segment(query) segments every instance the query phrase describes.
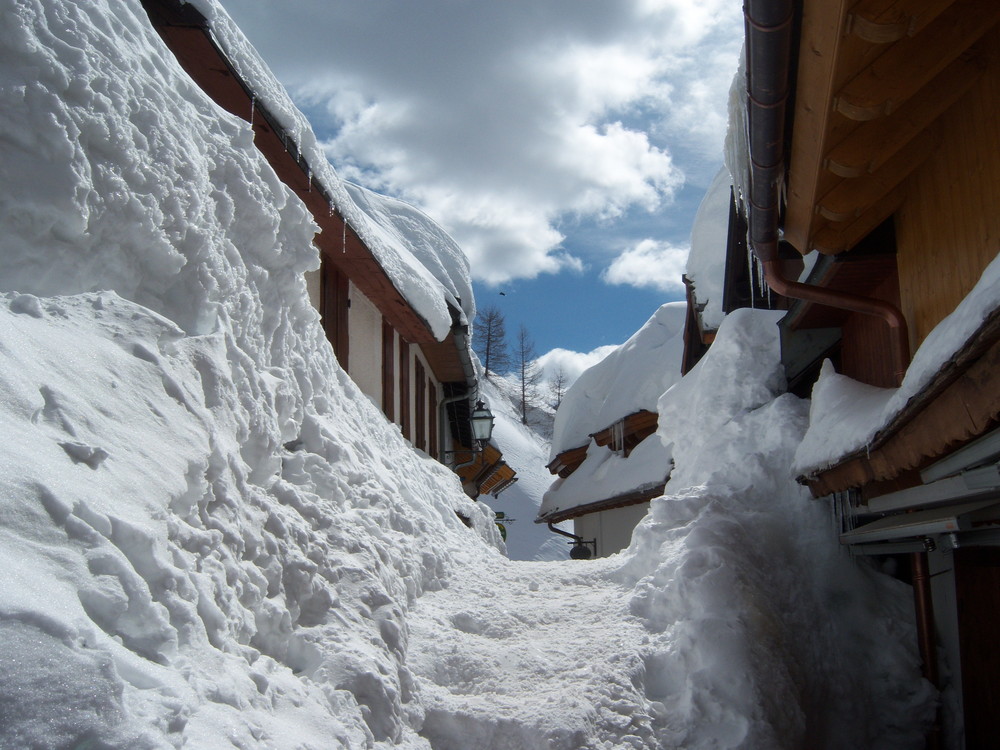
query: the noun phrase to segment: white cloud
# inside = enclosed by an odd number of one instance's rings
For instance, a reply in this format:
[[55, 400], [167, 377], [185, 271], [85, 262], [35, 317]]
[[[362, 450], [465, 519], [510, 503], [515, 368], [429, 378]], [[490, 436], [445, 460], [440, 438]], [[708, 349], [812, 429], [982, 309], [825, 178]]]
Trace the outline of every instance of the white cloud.
[[633, 211], [660, 211], [672, 202], [690, 166], [677, 160], [688, 152], [720, 159], [728, 89], [739, 49], [743, 18], [731, 0], [639, 0], [583, 4], [575, 0], [513, 0], [501, 3], [399, 2], [380, 0], [348, 4], [309, 0], [292, 3], [222, 0], [271, 65], [308, 110], [334, 164], [347, 177], [414, 202], [445, 226], [469, 253], [474, 275], [490, 284], [577, 268], [585, 261], [606, 262], [606, 257], [577, 258], [564, 249], [574, 238], [564, 236], [573, 219], [615, 222]]
[[608, 283], [655, 289], [666, 292], [684, 291], [684, 285], [682, 279], [690, 247], [673, 245], [668, 242], [644, 239], [634, 247], [623, 252], [602, 272], [601, 278]]
[[585, 353], [577, 352], [561, 348], [555, 348], [544, 354], [536, 360], [542, 372], [542, 377], [545, 382], [550, 382], [557, 373], [561, 370], [566, 380], [566, 389], [579, 377], [582, 372], [599, 362], [618, 347], [618, 345], [605, 345]]

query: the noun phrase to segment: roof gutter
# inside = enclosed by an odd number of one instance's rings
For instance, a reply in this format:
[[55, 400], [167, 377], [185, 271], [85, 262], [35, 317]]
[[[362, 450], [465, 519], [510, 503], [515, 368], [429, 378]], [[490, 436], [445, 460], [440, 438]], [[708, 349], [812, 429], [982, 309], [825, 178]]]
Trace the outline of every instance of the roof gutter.
[[885, 301], [791, 281], [784, 276], [778, 253], [780, 200], [779, 187], [784, 177], [785, 127], [791, 57], [791, 45], [794, 16], [794, 0], [747, 0], [744, 6], [747, 54], [747, 74], [750, 157], [750, 194], [748, 198], [748, 218], [751, 248], [761, 263], [766, 283], [775, 293], [790, 298], [882, 318], [890, 328], [894, 371], [897, 384], [901, 383], [909, 362], [909, 339], [906, 319], [898, 308]]

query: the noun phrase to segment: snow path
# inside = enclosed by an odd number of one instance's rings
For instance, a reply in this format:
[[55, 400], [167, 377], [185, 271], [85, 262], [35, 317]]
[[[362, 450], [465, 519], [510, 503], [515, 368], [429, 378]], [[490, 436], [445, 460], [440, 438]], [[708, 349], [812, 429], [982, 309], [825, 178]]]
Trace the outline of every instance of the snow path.
[[[420, 682], [426, 714], [421, 734], [438, 750], [478, 747], [503, 748], [587, 748], [644, 746], [653, 736], [638, 685], [644, 668], [639, 651], [649, 638], [641, 622], [627, 611], [631, 591], [610, 578], [621, 562], [611, 559], [588, 562], [512, 562], [498, 559], [486, 577], [480, 569], [453, 578], [449, 588], [425, 594], [411, 612], [409, 665]], [[611, 738], [626, 744], [608, 744]]]

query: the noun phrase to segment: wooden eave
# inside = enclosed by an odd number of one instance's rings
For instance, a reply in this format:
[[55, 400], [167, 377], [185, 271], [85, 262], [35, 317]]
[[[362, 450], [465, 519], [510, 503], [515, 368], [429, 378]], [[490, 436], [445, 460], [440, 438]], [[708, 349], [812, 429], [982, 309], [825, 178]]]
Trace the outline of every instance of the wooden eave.
[[640, 489], [618, 495], [614, 497], [562, 510], [557, 510], [544, 516], [539, 516], [534, 522], [539, 523], [557, 523], [593, 513], [625, 507], [651, 501], [653, 499], [662, 495], [666, 481], [665, 478], [664, 483], [648, 488]]
[[848, 250], [897, 210], [905, 195], [907, 178], [931, 152], [940, 138], [936, 122], [973, 84], [985, 67], [981, 38], [1000, 21], [1000, 3], [995, 0], [805, 0], [800, 33], [783, 237], [804, 254], [813, 250], [832, 255]]
[[879, 431], [869, 446], [838, 460], [833, 467], [799, 479], [817, 497], [878, 482], [887, 483], [909, 476], [986, 432], [1000, 421], [1000, 310], [996, 310], [926, 387], [919, 392], [890, 423]]
[[[637, 444], [657, 430], [658, 414], [647, 410], [641, 410], [625, 416], [622, 420], [623, 424], [622, 434], [626, 444]], [[598, 446], [606, 446], [612, 443], [615, 425], [610, 425], [602, 430], [589, 435]]]
[[589, 445], [588, 444], [564, 451], [557, 455], [546, 467], [552, 474], [557, 475], [561, 478], [566, 478], [582, 464], [585, 459]]
[[517, 473], [506, 463], [502, 463], [480, 484], [480, 494], [490, 494], [503, 486], [509, 485]]
[[281, 179], [308, 207], [320, 229], [314, 240], [326, 260], [343, 272], [360, 291], [373, 302], [396, 331], [407, 341], [429, 349], [428, 363], [439, 382], [466, 381], [466, 375], [452, 337], [438, 343], [428, 324], [402, 296], [371, 251], [341, 215], [321, 185], [312, 179], [309, 166], [298, 152], [298, 147], [281, 129], [233, 68], [225, 54], [216, 44], [204, 19], [198, 12], [173, 0], [143, 0], [155, 28], [191, 79], [222, 108], [252, 125], [255, 145]]

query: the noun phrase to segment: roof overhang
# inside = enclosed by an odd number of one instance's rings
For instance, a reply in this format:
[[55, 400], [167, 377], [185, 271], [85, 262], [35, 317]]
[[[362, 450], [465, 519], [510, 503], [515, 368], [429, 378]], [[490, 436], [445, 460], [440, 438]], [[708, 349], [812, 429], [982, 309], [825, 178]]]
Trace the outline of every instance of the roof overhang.
[[609, 498], [565, 509], [558, 509], [546, 514], [541, 514], [535, 519], [535, 523], [557, 523], [590, 514], [644, 503], [662, 495], [667, 479], [665, 477], [664, 482], [641, 488]]
[[985, 67], [982, 36], [1000, 21], [1000, 4], [994, 0], [805, 0], [803, 4], [788, 175], [786, 211], [783, 224], [784, 238], [804, 254], [815, 249], [828, 255], [847, 251], [895, 212], [905, 194], [907, 178], [932, 151], [940, 138], [936, 122], [974, 83]]

